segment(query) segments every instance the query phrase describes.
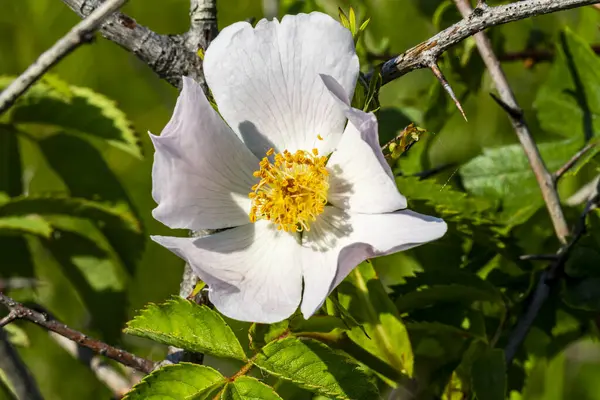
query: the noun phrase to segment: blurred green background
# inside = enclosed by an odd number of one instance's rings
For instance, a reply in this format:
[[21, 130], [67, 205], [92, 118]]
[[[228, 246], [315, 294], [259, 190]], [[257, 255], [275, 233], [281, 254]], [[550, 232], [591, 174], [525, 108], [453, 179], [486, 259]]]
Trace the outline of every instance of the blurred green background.
[[[415, 71], [382, 89], [380, 118], [382, 142], [392, 137], [412, 121], [436, 133], [428, 142], [419, 168], [425, 169], [447, 163], [460, 164], [482, 153], [483, 149], [517, 142], [505, 114], [488, 95], [493, 87], [470, 39], [446, 56], [440, 65], [462, 100], [469, 122], [465, 122], [445, 96], [428, 70]], [[89, 285], [109, 289], [110, 295], [87, 298], [70, 276], [46, 250], [30, 241], [29, 246], [33, 249], [35, 274], [43, 283], [34, 293], [15, 291], [14, 296], [39, 302], [68, 324], [154, 359], [160, 359], [165, 350], [144, 341], [121, 337], [117, 330], [147, 302], [158, 302], [177, 292], [184, 262], [161, 247], [148, 240], [134, 270], [127, 272], [113, 266], [112, 272], [92, 268], [83, 273]], [[142, 160], [100, 142], [95, 143], [143, 222], [146, 234], [173, 234], [152, 218], [151, 177], [152, 149], [146, 132], [159, 133], [170, 117], [178, 91], [160, 79], [134, 56], [98, 35], [95, 41], [78, 49], [51, 71], [71, 84], [90, 88], [116, 101], [132, 122], [141, 139], [144, 156]], [[334, 1], [322, 0], [315, 3], [323, 10], [335, 16], [339, 7], [354, 5], [361, 15], [372, 18], [363, 42], [374, 60], [382, 55], [399, 53], [424, 40], [460, 18], [452, 2], [437, 0], [386, 0]], [[17, 75], [80, 20], [61, 0], [0, 0], [0, 75]], [[48, 399], [105, 399], [110, 397], [108, 390], [84, 367], [54, 343], [42, 329], [20, 323], [30, 344], [18, 347]], [[569, 352], [535, 363], [530, 385], [523, 396], [527, 399], [600, 399], [600, 351], [596, 343], [587, 342]], [[552, 49], [565, 25], [589, 43], [600, 43], [600, 9], [586, 8], [531, 19], [492, 29], [492, 40], [501, 53], [517, 52], [527, 48]], [[538, 142], [554, 140], [561, 136], [541, 129], [533, 105], [539, 89], [548, 79], [551, 63], [540, 63], [530, 67], [523, 60], [502, 64]], [[181, 33], [187, 31], [189, 3], [185, 0], [130, 0], [124, 12], [159, 33]], [[67, 190], [40, 150], [28, 143], [21, 143], [26, 193], [58, 192]], [[218, 17], [220, 28], [243, 19], [263, 17], [263, 5], [261, 0], [218, 0]], [[378, 266], [384, 272], [399, 266], [400, 273], [391, 271], [382, 274], [393, 283], [416, 262], [412, 252]], [[78, 147], [69, 147], [68, 143], [56, 154], [68, 165], [86, 166]], [[20, 276], [18, 260], [7, 253], [0, 255], [0, 276]], [[560, 190], [567, 195], [597, 172], [590, 168], [564, 183]], [[101, 308], [104, 315], [93, 317], [113, 327], [103, 331], [101, 323], [90, 323], [90, 315]], [[439, 181], [454, 184], [454, 168], [439, 175]], [[310, 3], [283, 1], [280, 7], [312, 8]], [[90, 184], [108, 177], [95, 175], [98, 170], [92, 168], [85, 178]], [[535, 226], [549, 230], [545, 220]], [[443, 253], [444, 247], [430, 247]]]

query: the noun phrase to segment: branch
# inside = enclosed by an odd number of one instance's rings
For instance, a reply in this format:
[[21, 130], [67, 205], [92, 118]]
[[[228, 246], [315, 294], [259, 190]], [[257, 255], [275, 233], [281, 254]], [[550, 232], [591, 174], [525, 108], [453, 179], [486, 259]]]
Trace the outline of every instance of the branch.
[[52, 319], [47, 315], [38, 312], [28, 308], [0, 292], [0, 303], [9, 309], [9, 314], [0, 321], [0, 328], [18, 319], [28, 320], [48, 330], [56, 333], [75, 342], [81, 346], [88, 348], [96, 353], [112, 359], [122, 364], [146, 373], [150, 373], [154, 367], [154, 363], [148, 360], [144, 359], [120, 349], [111, 346], [107, 344], [91, 338], [80, 332], [72, 329]]
[[128, 0], [107, 0], [86, 18], [72, 29], [49, 49], [45, 52], [32, 64], [0, 94], [0, 115], [12, 105], [17, 98], [21, 95], [47, 71], [64, 57], [70, 53], [76, 48], [82, 44], [90, 41], [94, 33], [105, 19], [121, 7]]
[[597, 142], [592, 142], [594, 143], [589, 143], [585, 146], [579, 151], [568, 161], [560, 168], [553, 174], [553, 179], [556, 184], [560, 178], [577, 164], [577, 162], [591, 150], [597, 146]]
[[556, 254], [556, 260], [545, 270], [541, 274], [534, 292], [528, 305], [526, 312], [519, 319], [516, 326], [509, 338], [505, 350], [506, 363], [509, 365], [515, 356], [518, 349], [524, 340], [540, 310], [547, 299], [553, 286], [558, 282], [571, 250], [586, 231], [586, 224], [587, 216], [592, 210], [600, 205], [600, 194], [596, 194], [593, 198], [588, 201], [572, 233], [570, 241], [562, 246]]
[[[118, 44], [128, 51], [136, 55], [140, 60], [146, 64], [161, 78], [165, 79], [174, 86], [180, 88], [182, 75], [189, 76], [199, 83], [204, 84], [201, 61], [197, 54], [188, 50], [184, 43], [184, 38], [180, 36], [161, 35], [139, 24], [133, 19], [122, 13], [118, 12], [106, 19], [100, 30], [101, 34], [106, 38]], [[102, 4], [103, 0], [61, 0], [82, 18], [87, 16]]]
[[[536, 178], [546, 205], [556, 234], [561, 244], [566, 243], [569, 231], [563, 213], [553, 177], [548, 171], [542, 159], [538, 149], [526, 123], [522, 112], [510, 87], [498, 59], [492, 49], [491, 43], [484, 32], [475, 34], [476, 43], [481, 56], [499, 93], [501, 101], [493, 97], [506, 110]], [[574, 1], [564, 0], [562, 2], [542, 0], [531, 0], [517, 3], [507, 6], [501, 6], [493, 8], [484, 8], [482, 12], [486, 14], [494, 10], [505, 9], [506, 7], [514, 13], [521, 9], [532, 12], [533, 4], [544, 4], [548, 7], [557, 2], [563, 5]], [[455, 0], [456, 5], [464, 19], [460, 22], [476, 20], [480, 15], [479, 9], [473, 10], [467, 0]]]
[[190, 29], [185, 35], [185, 40], [188, 50], [195, 53], [200, 49], [206, 50], [211, 41], [216, 37], [218, 32], [217, 27], [217, 15], [216, 0], [190, 0]]
[[592, 4], [600, 3], [600, 0], [525, 0], [490, 8], [482, 3], [473, 14], [437, 34], [426, 41], [412, 48], [400, 55], [385, 62], [381, 71], [383, 82], [385, 84], [410, 72], [417, 69], [428, 68], [447, 50], [451, 47], [474, 34], [490, 27], [531, 17]]
[[18, 399], [42, 400], [43, 398], [32, 375], [27, 367], [21, 359], [15, 348], [10, 342], [4, 330], [0, 327], [0, 370], [5, 373], [8, 380], [12, 386]]
[[50, 337], [58, 343], [64, 350], [90, 368], [91, 371], [96, 375], [97, 379], [103, 383], [113, 394], [115, 398], [120, 399], [129, 391], [136, 382], [132, 382], [120, 373], [89, 349], [78, 346], [75, 342], [68, 339], [54, 332], [49, 332]]

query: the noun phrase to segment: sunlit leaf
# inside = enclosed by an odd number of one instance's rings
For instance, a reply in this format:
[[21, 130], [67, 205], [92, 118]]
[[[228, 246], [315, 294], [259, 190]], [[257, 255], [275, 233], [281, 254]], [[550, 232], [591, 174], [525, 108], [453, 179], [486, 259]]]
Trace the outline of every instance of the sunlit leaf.
[[196, 304], [190, 301], [176, 297], [160, 305], [151, 304], [126, 325], [125, 333], [148, 338], [161, 343], [178, 347], [189, 351], [208, 354], [219, 357], [227, 357], [246, 361], [246, 356], [236, 336], [218, 313], [205, 306]]
[[336, 352], [324, 344], [311, 339], [303, 340], [291, 337], [287, 337], [270, 343], [263, 348], [254, 361], [255, 365], [267, 372], [283, 379], [289, 380], [304, 388], [317, 393], [337, 399], [343, 399], [370, 400], [378, 397], [377, 390], [363, 369], [345, 356]]
[[193, 398], [208, 390], [214, 390], [215, 387], [222, 386], [226, 383], [226, 378], [217, 371], [209, 367], [205, 366], [187, 363], [178, 363], [180, 364], [168, 365], [157, 370], [148, 375], [139, 383], [125, 396], [123, 400], [140, 400], [144, 399], [169, 400], [182, 400]]

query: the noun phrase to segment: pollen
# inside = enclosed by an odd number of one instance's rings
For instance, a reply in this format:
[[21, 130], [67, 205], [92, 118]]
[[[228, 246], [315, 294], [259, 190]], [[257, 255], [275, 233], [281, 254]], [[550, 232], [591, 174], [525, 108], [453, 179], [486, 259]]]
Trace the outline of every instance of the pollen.
[[261, 180], [252, 187], [249, 197], [252, 202], [249, 218], [252, 223], [262, 219], [270, 221], [276, 225], [278, 230], [293, 232], [309, 231], [311, 223], [315, 221], [318, 215], [322, 213], [327, 202], [327, 195], [329, 187], [329, 176], [326, 168], [327, 156], [319, 156], [318, 148], [310, 151], [299, 150], [294, 153], [285, 150], [281, 153], [276, 153], [272, 148], [267, 151], [266, 156], [259, 163], [259, 169], [252, 174]]

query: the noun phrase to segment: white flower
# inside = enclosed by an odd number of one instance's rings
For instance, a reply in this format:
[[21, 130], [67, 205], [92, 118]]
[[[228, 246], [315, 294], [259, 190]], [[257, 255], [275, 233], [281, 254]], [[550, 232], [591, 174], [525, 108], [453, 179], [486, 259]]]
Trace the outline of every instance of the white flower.
[[219, 311], [234, 319], [272, 324], [288, 317], [299, 307], [307, 319], [321, 306], [328, 295], [359, 263], [369, 258], [401, 251], [442, 237], [447, 228], [442, 220], [405, 210], [406, 200], [397, 190], [392, 173], [379, 148], [376, 117], [348, 106], [358, 76], [359, 66], [350, 32], [322, 12], [284, 17], [281, 22], [261, 20], [255, 27], [243, 22], [224, 28], [205, 53], [204, 74], [225, 123], [210, 105], [198, 84], [186, 77], [172, 118], [159, 137], [151, 136], [156, 149], [153, 170], [153, 197], [158, 204], [153, 213], [155, 218], [169, 227], [195, 230], [231, 228], [204, 238], [186, 238], [154, 236], [153, 240], [169, 249], [189, 263], [197, 275], [210, 286], [209, 298]]

